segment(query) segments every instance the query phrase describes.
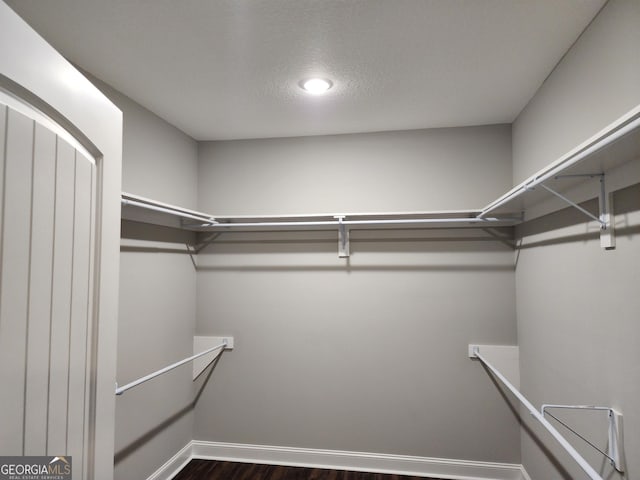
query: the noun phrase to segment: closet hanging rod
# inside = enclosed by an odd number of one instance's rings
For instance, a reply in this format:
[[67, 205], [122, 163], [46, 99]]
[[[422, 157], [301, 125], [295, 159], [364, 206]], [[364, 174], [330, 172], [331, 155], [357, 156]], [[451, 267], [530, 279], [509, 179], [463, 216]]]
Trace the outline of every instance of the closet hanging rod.
[[495, 217], [485, 218], [470, 217], [468, 218], [431, 218], [409, 219], [395, 219], [345, 220], [307, 221], [291, 221], [243, 222], [218, 222], [206, 225], [198, 226], [203, 230], [220, 230], [238, 228], [244, 228], [248, 229], [255, 228], [259, 229], [264, 228], [289, 228], [322, 227], [334, 228], [343, 225], [353, 227], [368, 227], [382, 226], [436, 224], [470, 224], [481, 225], [500, 224], [504, 226], [514, 225], [521, 222], [521, 218], [499, 218]]
[[544, 182], [556, 176], [563, 171], [575, 165], [589, 156], [601, 150], [615, 142], [632, 131], [640, 127], [640, 113], [636, 112], [633, 116], [620, 126], [613, 131], [607, 132], [582, 149], [578, 151], [559, 163], [552, 164], [549, 168], [530, 178], [504, 195], [493, 202], [486, 206], [478, 216], [478, 218], [482, 218], [492, 211], [533, 189]]
[[565, 450], [578, 464], [591, 480], [604, 480], [596, 471], [555, 428], [526, 398], [516, 387], [512, 384], [492, 365], [482, 356], [476, 346], [473, 352], [476, 357], [496, 376], [527, 409], [531, 414], [558, 442]]
[[143, 383], [170, 371], [178, 367], [216, 350], [227, 347], [228, 342], [225, 339], [221, 344], [217, 345], [197, 354], [174, 363], [138, 379], [120, 387], [116, 384], [115, 395], [121, 395], [126, 391]]

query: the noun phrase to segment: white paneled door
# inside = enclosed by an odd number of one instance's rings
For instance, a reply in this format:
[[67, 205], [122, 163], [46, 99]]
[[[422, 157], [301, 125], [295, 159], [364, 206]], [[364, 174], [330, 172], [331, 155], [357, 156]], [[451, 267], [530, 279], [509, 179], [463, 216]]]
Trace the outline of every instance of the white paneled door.
[[0, 224], [2, 228], [0, 239], [0, 369], [4, 384], [0, 391], [0, 441], [3, 455], [73, 455], [75, 471], [87, 473], [84, 464], [90, 436], [88, 418], [91, 402], [91, 369], [92, 336], [95, 326], [93, 305], [94, 281], [96, 182], [95, 160], [37, 121], [6, 105], [0, 104]]

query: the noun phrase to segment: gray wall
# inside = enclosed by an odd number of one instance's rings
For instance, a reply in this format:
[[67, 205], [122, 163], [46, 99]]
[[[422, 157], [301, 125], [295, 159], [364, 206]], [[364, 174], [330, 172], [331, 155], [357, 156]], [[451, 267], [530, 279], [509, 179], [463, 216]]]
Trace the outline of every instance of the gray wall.
[[640, 44], [640, 2], [636, 0], [610, 0], [548, 78], [514, 123], [513, 134], [513, 166], [514, 184], [518, 183], [578, 145], [640, 103], [640, 56], [637, 51]]
[[[165, 365], [192, 354], [196, 303], [196, 272], [183, 244], [191, 236], [167, 229], [123, 221], [120, 274], [120, 300], [118, 324], [118, 351], [117, 380], [122, 385]], [[147, 478], [193, 438], [193, 411], [194, 391], [190, 368], [182, 368], [135, 388], [116, 398], [116, 419], [115, 478], [123, 480]], [[94, 79], [99, 88], [124, 112], [123, 191], [190, 208], [196, 207], [197, 146], [195, 141], [131, 100]]]
[[[640, 414], [637, 403], [640, 396], [640, 355], [637, 348], [640, 337], [640, 298], [638, 294], [640, 257], [640, 184], [617, 192], [614, 199], [617, 212], [617, 249], [604, 252], [599, 245], [598, 231], [587, 230], [583, 214], [569, 209], [531, 222], [517, 231], [523, 242], [519, 255], [516, 274], [518, 333], [520, 347], [521, 383], [524, 394], [537, 406], [546, 403], [608, 405], [624, 413], [625, 449], [627, 453], [629, 480], [640, 476]], [[570, 459], [565, 456], [551, 438], [530, 422], [530, 416], [522, 415], [527, 427], [522, 434], [522, 457], [524, 466], [534, 480], [565, 478], [586, 478]], [[606, 426], [603, 414], [584, 413], [576, 415], [559, 415], [603, 450], [606, 446]], [[560, 428], [594, 467], [600, 469], [604, 459], [578, 439]], [[596, 202], [591, 202], [587, 207], [597, 211]], [[607, 466], [604, 471], [607, 475], [611, 469]]]
[[509, 125], [498, 126], [425, 130], [317, 137], [200, 143], [199, 186], [199, 209], [213, 213], [242, 214], [365, 212], [421, 211], [481, 208], [508, 188], [511, 180]]
[[[638, 351], [640, 304], [638, 293], [640, 256], [640, 188], [636, 186], [617, 192], [614, 202], [618, 237], [616, 251], [603, 251], [599, 246], [597, 232], [588, 229], [582, 214], [568, 210], [531, 222], [516, 231], [524, 243], [518, 254], [516, 280], [518, 331], [523, 392], [537, 405], [546, 402], [611, 405], [624, 413], [626, 451], [628, 455], [630, 479], [640, 477], [640, 419], [636, 402], [640, 395], [640, 358]], [[514, 180], [519, 181], [583, 141], [627, 111], [640, 104], [640, 2], [633, 0], [611, 0], [590, 26], [516, 121], [513, 128]], [[548, 437], [531, 424], [525, 414], [526, 426], [522, 434], [522, 462], [534, 480], [583, 477]], [[567, 419], [602, 447], [606, 441], [604, 427], [596, 415], [582, 414]], [[602, 457], [580, 446], [593, 465], [602, 466]]]
[[[236, 349], [224, 355], [210, 376], [196, 406], [195, 439], [203, 440], [375, 452], [519, 463], [519, 427], [510, 409], [480, 366], [466, 357], [467, 343], [516, 344], [513, 251], [482, 231], [452, 230], [408, 231], [352, 233], [352, 256], [347, 260], [336, 257], [337, 237], [333, 232], [297, 233], [223, 234], [198, 257], [197, 332], [204, 335], [234, 334]], [[488, 127], [308, 138], [205, 143], [200, 145], [199, 208], [204, 211], [242, 213], [423, 210], [480, 206], [510, 186], [510, 132], [508, 126]]]

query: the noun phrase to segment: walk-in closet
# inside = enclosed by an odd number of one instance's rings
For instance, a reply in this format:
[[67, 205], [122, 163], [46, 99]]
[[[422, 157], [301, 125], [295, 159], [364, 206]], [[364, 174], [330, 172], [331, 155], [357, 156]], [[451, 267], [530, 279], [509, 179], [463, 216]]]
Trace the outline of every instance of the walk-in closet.
[[640, 2], [636, 0], [396, 0], [143, 1], [1, 0], [0, 9], [0, 478], [45, 478], [37, 467], [73, 480], [359, 479], [640, 480], [640, 294]]

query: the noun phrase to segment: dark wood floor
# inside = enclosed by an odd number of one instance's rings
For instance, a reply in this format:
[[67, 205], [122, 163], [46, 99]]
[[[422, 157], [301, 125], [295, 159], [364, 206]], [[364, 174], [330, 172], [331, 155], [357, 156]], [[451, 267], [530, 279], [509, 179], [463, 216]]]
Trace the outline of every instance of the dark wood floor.
[[317, 468], [288, 467], [269, 465], [238, 463], [193, 459], [173, 480], [429, 480], [424, 477], [393, 475], [321, 469]]

